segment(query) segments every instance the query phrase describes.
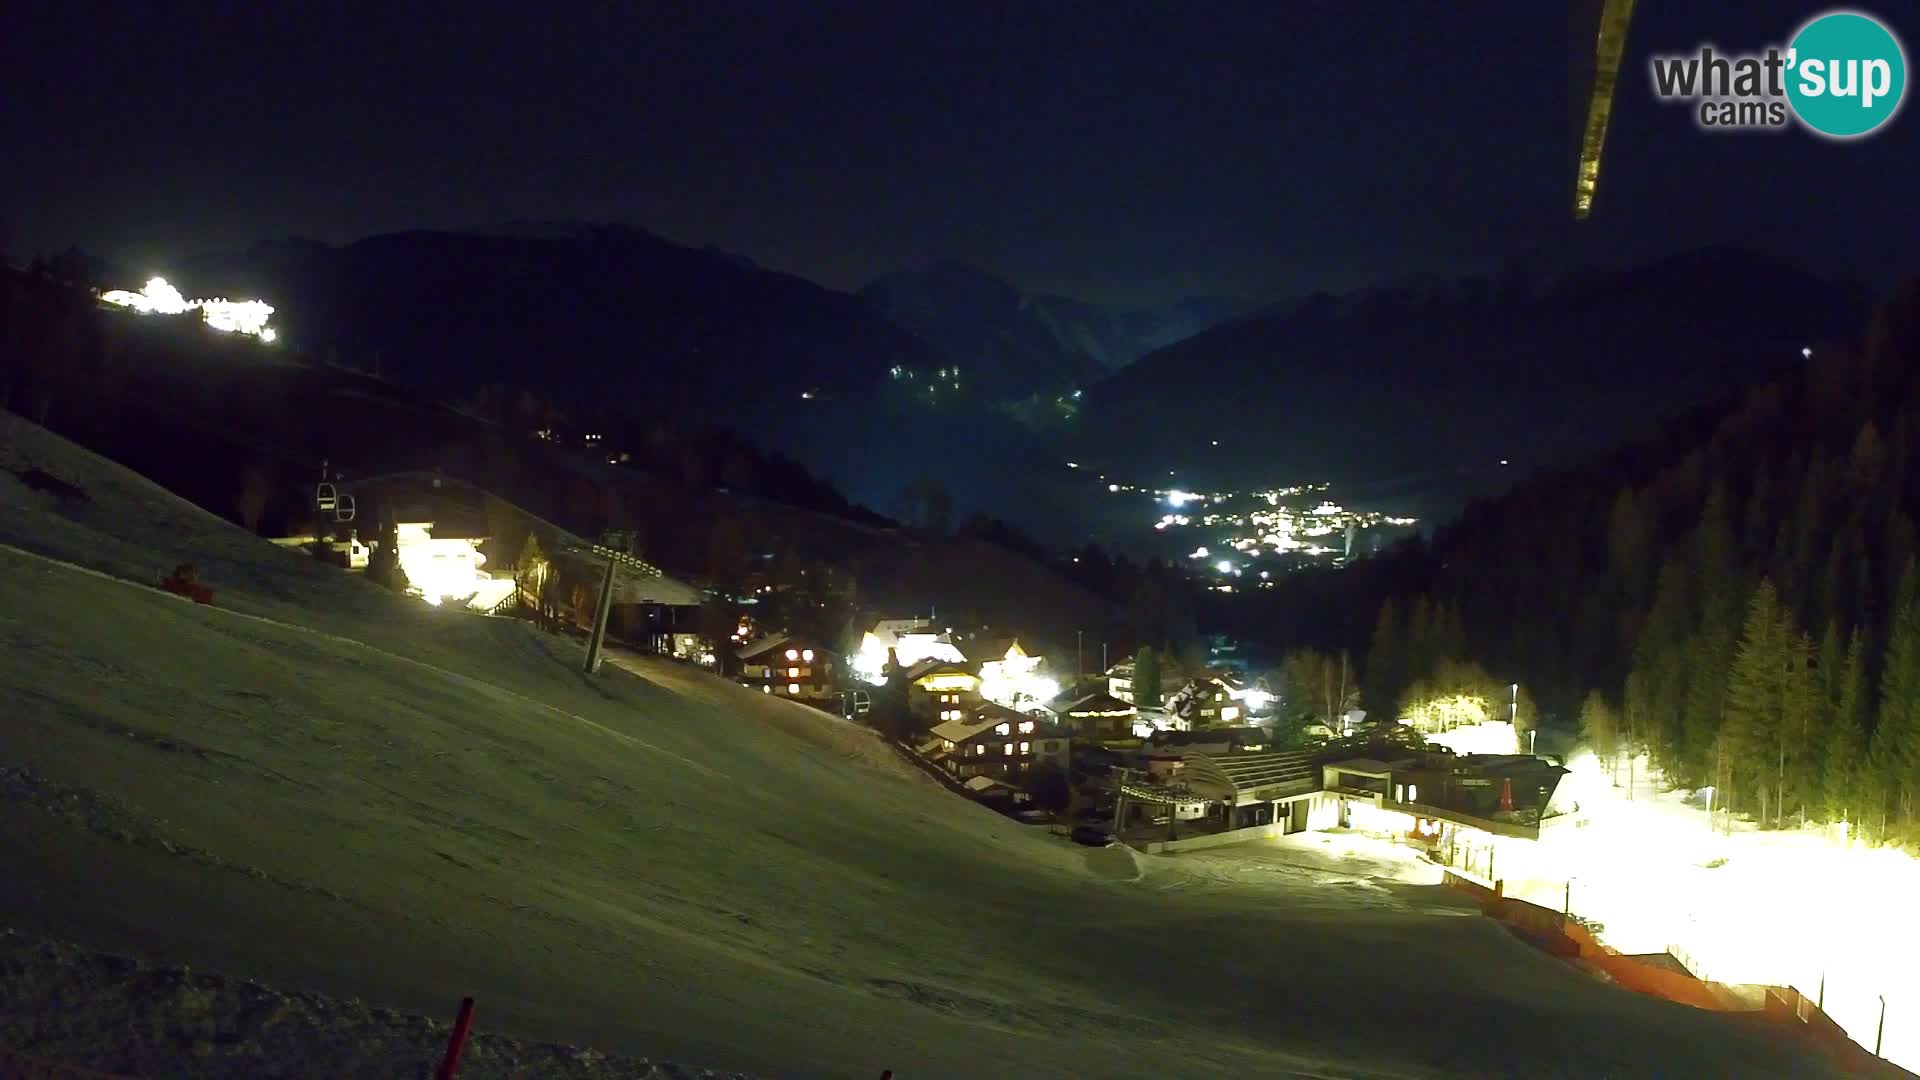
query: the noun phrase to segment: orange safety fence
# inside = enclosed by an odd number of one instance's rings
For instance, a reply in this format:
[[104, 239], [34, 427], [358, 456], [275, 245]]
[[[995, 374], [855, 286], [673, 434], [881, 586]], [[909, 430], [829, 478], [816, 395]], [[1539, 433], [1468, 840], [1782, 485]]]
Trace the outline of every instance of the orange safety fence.
[[1731, 988], [1613, 951], [1599, 941], [1578, 920], [1544, 907], [1503, 895], [1502, 883], [1496, 881], [1493, 888], [1449, 871], [1445, 876], [1447, 884], [1478, 899], [1484, 914], [1508, 927], [1517, 936], [1551, 954], [1578, 961], [1605, 974], [1622, 988], [1706, 1010], [1755, 1014], [1787, 1026], [1854, 1068], [1886, 1066], [1855, 1041], [1817, 1005], [1794, 988], [1766, 986], [1760, 1007], [1743, 1004], [1743, 995]]

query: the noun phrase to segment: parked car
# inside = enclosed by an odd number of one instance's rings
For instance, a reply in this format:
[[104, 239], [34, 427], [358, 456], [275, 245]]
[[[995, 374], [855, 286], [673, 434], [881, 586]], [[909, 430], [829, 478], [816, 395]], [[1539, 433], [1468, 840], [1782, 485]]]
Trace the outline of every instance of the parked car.
[[1111, 845], [1114, 841], [1111, 835], [1103, 828], [1091, 825], [1081, 825], [1074, 827], [1070, 834], [1072, 841], [1083, 845], [1097, 847], [1105, 847]]

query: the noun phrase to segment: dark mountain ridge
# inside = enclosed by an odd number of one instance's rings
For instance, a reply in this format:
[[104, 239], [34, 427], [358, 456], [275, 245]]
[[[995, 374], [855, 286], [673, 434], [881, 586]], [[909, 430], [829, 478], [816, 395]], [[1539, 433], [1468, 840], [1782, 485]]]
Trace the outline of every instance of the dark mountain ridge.
[[1223, 483], [1329, 480], [1351, 488], [1368, 488], [1384, 477], [1423, 477], [1428, 516], [1457, 508], [1476, 483], [1505, 484], [1515, 474], [1495, 468], [1503, 458], [1520, 468], [1567, 462], [1653, 428], [1663, 417], [1797, 362], [1803, 349], [1853, 332], [1867, 308], [1864, 293], [1810, 276], [1771, 259], [1717, 248], [1618, 270], [1579, 272], [1542, 285], [1523, 280], [1407, 283], [1340, 296], [1316, 296], [1226, 324], [1148, 356], [1085, 393], [1082, 418], [1090, 435], [1123, 428], [1136, 436], [1117, 445], [1088, 445], [1079, 452], [1114, 468], [1203, 470]]

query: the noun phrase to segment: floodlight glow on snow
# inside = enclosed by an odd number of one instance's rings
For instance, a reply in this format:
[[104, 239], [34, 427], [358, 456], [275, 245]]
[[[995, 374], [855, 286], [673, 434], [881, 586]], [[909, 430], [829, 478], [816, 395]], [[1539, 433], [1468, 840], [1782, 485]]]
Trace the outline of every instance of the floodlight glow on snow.
[[1189, 502], [1200, 498], [1196, 494], [1179, 490], [1169, 490], [1165, 496], [1167, 504], [1176, 508], [1182, 507]]
[[1494, 755], [1509, 755], [1521, 752], [1516, 731], [1511, 723], [1506, 721], [1490, 721], [1485, 723], [1468, 724], [1425, 736], [1428, 742], [1448, 748], [1461, 755], [1483, 754]]
[[873, 632], [869, 631], [863, 635], [861, 646], [852, 659], [852, 668], [855, 676], [868, 684], [878, 686], [887, 683], [884, 672], [887, 662], [887, 649]]
[[1250, 712], [1259, 712], [1276, 700], [1276, 696], [1267, 690], [1256, 688], [1245, 688], [1229, 691], [1231, 697], [1242, 702]]
[[438, 606], [448, 600], [466, 602], [478, 594], [494, 580], [480, 568], [486, 559], [476, 548], [477, 541], [465, 538], [433, 538], [430, 534], [431, 523], [402, 523], [396, 526], [397, 555], [400, 566], [407, 578], [411, 592], [416, 592], [430, 605]]
[[111, 290], [101, 294], [101, 301], [148, 314], [177, 315], [199, 309], [205, 322], [212, 329], [255, 336], [266, 342], [277, 340], [277, 333], [266, 325], [275, 308], [261, 301], [229, 301], [223, 298], [188, 300], [172, 285], [160, 277], [154, 277], [137, 293], [121, 290]]
[[1215, 565], [1216, 569], [1223, 574], [1231, 572], [1233, 568], [1232, 563], [1226, 560], [1220, 560]]
[[1026, 654], [1016, 645], [1010, 647], [1003, 658], [982, 662], [978, 691], [985, 700], [1010, 708], [1018, 708], [1023, 705], [1050, 701], [1059, 696], [1060, 686], [1056, 680], [1039, 673], [1043, 658]]
[[966, 659], [959, 649], [949, 642], [941, 640], [938, 635], [930, 633], [910, 633], [898, 635], [894, 649], [899, 666], [910, 667], [927, 659], [934, 659], [950, 663], [964, 663]]

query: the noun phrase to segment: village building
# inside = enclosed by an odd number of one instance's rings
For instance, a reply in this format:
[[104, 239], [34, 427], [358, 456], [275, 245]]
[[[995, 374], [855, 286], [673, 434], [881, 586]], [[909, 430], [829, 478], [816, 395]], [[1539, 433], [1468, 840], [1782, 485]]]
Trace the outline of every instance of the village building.
[[923, 754], [960, 779], [982, 776], [1017, 784], [1036, 766], [1048, 762], [1065, 771], [1070, 761], [1072, 733], [1052, 721], [989, 703], [958, 719], [935, 724], [920, 748]]
[[1079, 739], [1105, 745], [1136, 745], [1139, 737], [1135, 727], [1138, 711], [1132, 704], [1102, 692], [1049, 704], [1046, 708]]
[[[1586, 823], [1573, 789], [1562, 783], [1568, 771], [1554, 761], [1525, 755], [1461, 755], [1423, 742], [1406, 727], [1395, 726], [1310, 751], [1262, 751], [1246, 740], [1203, 731], [1170, 734], [1140, 749], [1115, 776], [1118, 828], [1168, 822], [1168, 807], [1175, 807], [1172, 824], [1214, 832], [1269, 826], [1283, 833], [1351, 827], [1425, 848], [1435, 861], [1491, 886], [1502, 874], [1525, 873], [1558, 857], [1560, 841]], [[1205, 802], [1204, 815], [1178, 809]]]
[[926, 659], [904, 670], [902, 677], [906, 684], [908, 712], [923, 727], [967, 718], [984, 702], [979, 691], [981, 681], [975, 666], [964, 661], [956, 662], [940, 659]]
[[888, 671], [911, 668], [927, 660], [938, 660], [955, 663], [967, 663], [967, 657], [951, 640], [950, 636], [920, 616], [858, 616], [851, 622], [847, 635], [851, 674], [871, 686], [886, 683]]
[[1233, 677], [1219, 672], [1209, 672], [1188, 680], [1166, 700], [1166, 710], [1176, 721], [1176, 726], [1195, 729], [1231, 726], [1244, 720], [1249, 713], [1240, 700], [1246, 689]]
[[742, 685], [816, 705], [823, 705], [835, 697], [833, 654], [819, 643], [802, 636], [781, 633], [760, 638], [737, 650], [736, 655], [741, 664], [739, 679]]
[[1059, 682], [1047, 673], [1045, 659], [1037, 650], [1029, 651], [1018, 638], [1010, 636], [979, 637], [961, 646], [969, 659], [978, 665], [980, 680], [979, 693], [982, 699], [1011, 708], [1027, 711], [1037, 710], [1059, 695]]

